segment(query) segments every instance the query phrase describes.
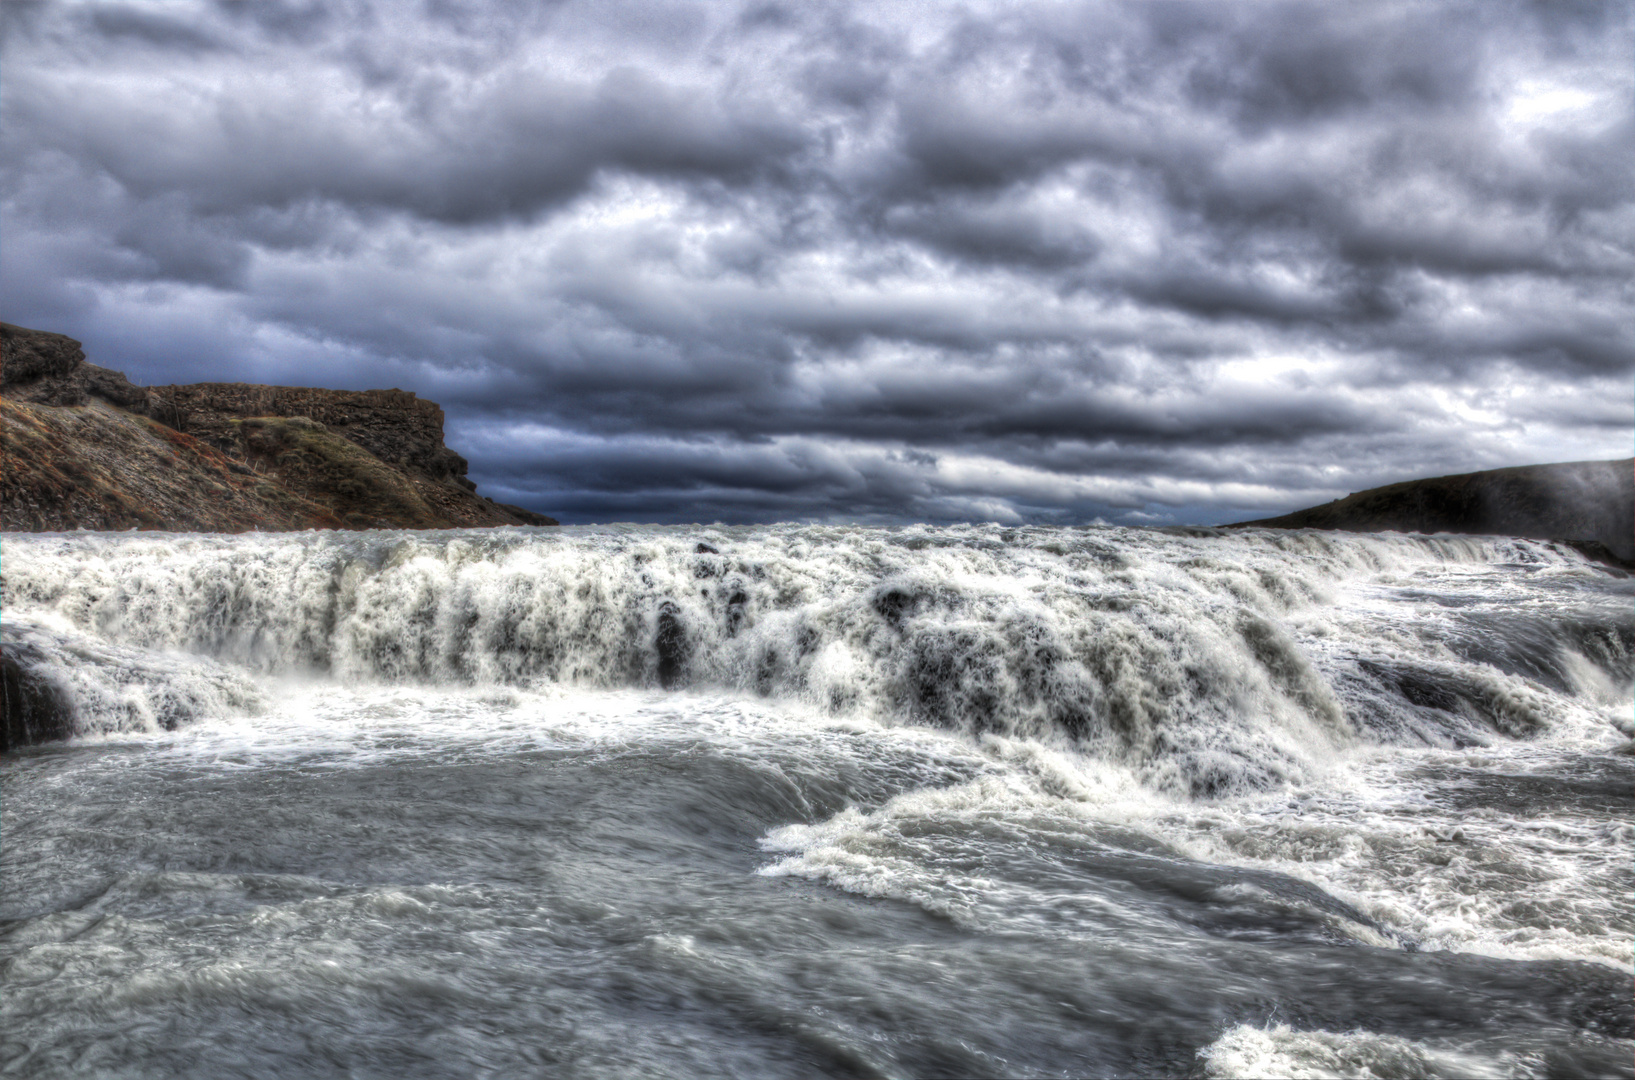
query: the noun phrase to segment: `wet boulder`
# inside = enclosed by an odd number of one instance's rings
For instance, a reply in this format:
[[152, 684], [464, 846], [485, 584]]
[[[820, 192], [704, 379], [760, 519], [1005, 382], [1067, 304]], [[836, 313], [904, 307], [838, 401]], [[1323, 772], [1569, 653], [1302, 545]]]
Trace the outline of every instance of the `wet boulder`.
[[674, 689], [683, 682], [689, 653], [687, 638], [682, 624], [680, 608], [672, 601], [665, 601], [660, 607], [657, 619], [657, 630], [655, 638], [655, 649], [657, 656], [657, 672], [660, 684], [664, 689]]
[[15, 748], [66, 739], [73, 733], [72, 707], [60, 689], [35, 669], [41, 657], [28, 646], [7, 642], [0, 656], [0, 741], [0, 754]]

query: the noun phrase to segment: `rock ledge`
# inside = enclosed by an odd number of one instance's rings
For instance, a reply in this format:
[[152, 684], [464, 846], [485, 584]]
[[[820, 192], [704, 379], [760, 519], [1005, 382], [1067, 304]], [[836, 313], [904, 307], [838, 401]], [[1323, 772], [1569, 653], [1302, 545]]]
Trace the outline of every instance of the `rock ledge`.
[[147, 387], [133, 385], [123, 374], [88, 363], [80, 343], [63, 335], [0, 323], [0, 429], [5, 441], [6, 467], [0, 478], [0, 529], [30, 531], [161, 529], [176, 531], [276, 531], [312, 528], [439, 528], [557, 524], [553, 518], [481, 497], [467, 476], [467, 461], [443, 442], [444, 413], [437, 404], [398, 389], [349, 391], [227, 383]]

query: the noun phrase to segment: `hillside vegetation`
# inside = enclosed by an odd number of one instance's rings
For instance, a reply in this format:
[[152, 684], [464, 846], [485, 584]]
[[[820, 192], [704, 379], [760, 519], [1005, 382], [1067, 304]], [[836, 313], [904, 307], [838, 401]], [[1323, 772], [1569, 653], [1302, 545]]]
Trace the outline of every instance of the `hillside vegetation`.
[[120, 373], [88, 364], [77, 340], [0, 323], [0, 432], [6, 457], [0, 475], [0, 529], [27, 531], [158, 529], [176, 531], [281, 531], [315, 528], [435, 528], [557, 524], [552, 518], [481, 497], [466, 476], [467, 461], [442, 443], [443, 413], [437, 405], [400, 390], [350, 392], [228, 383], [162, 387], [136, 387]]

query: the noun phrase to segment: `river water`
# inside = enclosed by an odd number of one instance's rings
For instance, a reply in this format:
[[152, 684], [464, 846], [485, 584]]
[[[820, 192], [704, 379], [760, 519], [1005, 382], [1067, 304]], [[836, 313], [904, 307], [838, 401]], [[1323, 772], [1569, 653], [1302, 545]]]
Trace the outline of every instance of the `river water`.
[[1542, 542], [1226, 531], [785, 526], [214, 535], [5, 535], [0, 634], [72, 703], [78, 736], [0, 760], [0, 1072], [20, 1076], [673, 1077], [1634, 1076], [1635, 758], [1630, 756], [1635, 582]]

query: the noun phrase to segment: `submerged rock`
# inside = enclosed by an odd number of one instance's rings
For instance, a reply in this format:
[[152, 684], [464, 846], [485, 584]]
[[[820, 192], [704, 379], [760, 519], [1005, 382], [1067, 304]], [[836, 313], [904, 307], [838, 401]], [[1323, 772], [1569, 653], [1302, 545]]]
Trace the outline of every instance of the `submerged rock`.
[[0, 754], [16, 748], [65, 739], [73, 733], [72, 708], [63, 692], [31, 667], [39, 658], [26, 646], [8, 642], [0, 659]]
[[689, 652], [687, 638], [681, 622], [680, 606], [671, 601], [665, 601], [659, 609], [655, 639], [655, 649], [657, 657], [657, 672], [660, 684], [665, 690], [674, 688], [682, 683]]

